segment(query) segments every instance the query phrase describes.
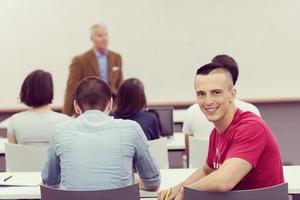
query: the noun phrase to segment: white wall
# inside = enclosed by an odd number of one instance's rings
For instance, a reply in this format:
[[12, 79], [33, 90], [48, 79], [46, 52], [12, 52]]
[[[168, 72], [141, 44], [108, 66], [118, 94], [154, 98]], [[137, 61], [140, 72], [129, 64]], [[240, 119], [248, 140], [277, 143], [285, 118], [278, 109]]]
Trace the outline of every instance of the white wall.
[[191, 0], [187, 1], [177, 0], [109, 0], [105, 1], [95, 0], [0, 0], [0, 93], [0, 108], [17, 105], [20, 86], [27, 73], [37, 68], [43, 68], [53, 73], [55, 84], [55, 105], [62, 105], [69, 64], [74, 56], [89, 49], [91, 45], [89, 38], [89, 27], [94, 23], [101, 22], [108, 25], [111, 42], [110, 48], [122, 54], [123, 58], [125, 78], [132, 77], [138, 77], [144, 82], [149, 102], [171, 102], [190, 101], [194, 100], [193, 81], [195, 70], [200, 66], [209, 62], [214, 55], [221, 53], [231, 54], [239, 63], [241, 72], [238, 83], [238, 93], [240, 98], [258, 99], [300, 98], [299, 64], [300, 40], [300, 0], [225, 0]]

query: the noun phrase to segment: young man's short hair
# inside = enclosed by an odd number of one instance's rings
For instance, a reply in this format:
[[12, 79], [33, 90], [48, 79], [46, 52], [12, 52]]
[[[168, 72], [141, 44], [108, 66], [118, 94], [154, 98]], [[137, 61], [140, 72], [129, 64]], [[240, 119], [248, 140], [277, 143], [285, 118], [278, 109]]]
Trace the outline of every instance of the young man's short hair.
[[75, 99], [77, 103], [82, 111], [91, 110], [93, 109], [98, 110], [104, 111], [107, 105], [111, 99], [112, 97], [112, 92], [110, 86], [104, 81], [97, 77], [93, 76], [94, 77], [88, 77], [79, 82], [76, 89], [75, 94]]
[[231, 82], [230, 85], [234, 86], [233, 81], [233, 77], [232, 72], [231, 72], [229, 67], [214, 63], [209, 63], [207, 64], [206, 64], [201, 67], [197, 70], [196, 75], [207, 75], [218, 70], [227, 72], [229, 77], [231, 78]]
[[28, 106], [33, 107], [38, 107], [52, 103], [53, 97], [53, 84], [52, 75], [48, 72], [41, 70], [36, 70], [27, 75], [27, 76], [23, 82], [20, 93], [20, 101]]
[[224, 66], [226, 66], [230, 72], [232, 76], [234, 86], [238, 78], [239, 72], [238, 65], [236, 61], [231, 57], [227, 55], [223, 54], [222, 55], [218, 55], [216, 56], [212, 59], [212, 63], [218, 64]]

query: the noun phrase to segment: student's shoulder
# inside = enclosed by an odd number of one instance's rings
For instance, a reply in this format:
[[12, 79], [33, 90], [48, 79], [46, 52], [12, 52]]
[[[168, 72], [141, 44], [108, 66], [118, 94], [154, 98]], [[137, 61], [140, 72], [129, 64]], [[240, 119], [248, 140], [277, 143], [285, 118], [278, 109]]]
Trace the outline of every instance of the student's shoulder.
[[257, 115], [260, 116], [260, 113], [257, 107], [253, 104], [237, 99], [235, 99], [235, 103], [238, 108], [244, 111], [248, 111], [252, 112]]
[[52, 114], [55, 118], [62, 120], [66, 120], [71, 119], [71, 117], [65, 114], [53, 111]]
[[121, 135], [131, 136], [129, 137], [133, 138], [139, 137], [139, 135], [144, 135], [144, 133], [140, 125], [136, 121], [127, 119], [114, 119], [114, 122], [113, 126], [118, 129], [125, 134], [123, 134]]
[[136, 121], [128, 119], [126, 119], [114, 118], [113, 123], [114, 121], [114, 126], [116, 126], [120, 128], [129, 129], [136, 129], [134, 128], [139, 127], [139, 125]]
[[60, 116], [58, 117], [62, 119], [60, 120], [56, 123], [54, 128], [55, 132], [63, 132], [64, 130], [68, 130], [68, 129], [73, 127], [75, 126], [74, 121], [75, 119], [71, 117]]
[[23, 111], [15, 114], [13, 115], [9, 118], [9, 122], [15, 121], [19, 121], [19, 120], [23, 121], [24, 119], [29, 118], [33, 115], [32, 114], [28, 109], [27, 111]]
[[158, 119], [157, 118], [156, 114], [152, 113], [154, 112], [148, 111], [142, 111], [143, 112], [139, 112], [138, 116], [139, 114], [140, 118], [144, 118], [150, 120]]
[[268, 131], [267, 126], [265, 122], [259, 117], [255, 114], [251, 112], [247, 111], [244, 111], [246, 112], [240, 110], [238, 122], [236, 123], [236, 127], [237, 129], [241, 134], [249, 132], [264, 133]]

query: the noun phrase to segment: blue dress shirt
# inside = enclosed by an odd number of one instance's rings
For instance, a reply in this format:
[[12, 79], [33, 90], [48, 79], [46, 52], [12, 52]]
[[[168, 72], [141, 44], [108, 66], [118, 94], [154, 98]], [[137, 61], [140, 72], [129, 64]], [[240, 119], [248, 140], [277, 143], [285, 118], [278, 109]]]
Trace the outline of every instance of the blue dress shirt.
[[107, 50], [104, 54], [99, 52], [98, 51], [94, 49], [94, 50], [96, 57], [100, 72], [100, 78], [106, 81], [107, 83], [108, 81], [108, 54]]

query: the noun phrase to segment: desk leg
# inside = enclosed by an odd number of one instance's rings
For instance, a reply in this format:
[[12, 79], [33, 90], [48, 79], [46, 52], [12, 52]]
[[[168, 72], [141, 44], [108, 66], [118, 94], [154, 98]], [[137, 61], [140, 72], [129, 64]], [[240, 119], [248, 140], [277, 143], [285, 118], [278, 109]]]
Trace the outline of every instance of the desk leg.
[[5, 155], [4, 154], [0, 154], [0, 172], [5, 172]]
[[172, 168], [182, 168], [184, 167], [183, 162], [183, 158], [184, 150], [170, 150], [168, 151], [169, 163], [169, 167]]

